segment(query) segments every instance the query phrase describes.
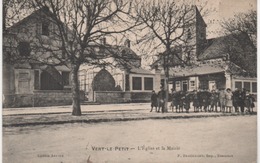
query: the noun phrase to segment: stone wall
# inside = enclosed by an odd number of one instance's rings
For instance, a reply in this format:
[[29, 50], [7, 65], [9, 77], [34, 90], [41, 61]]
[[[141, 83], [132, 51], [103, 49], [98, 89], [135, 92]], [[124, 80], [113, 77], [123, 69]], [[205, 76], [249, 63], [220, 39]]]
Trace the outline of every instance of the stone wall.
[[95, 91], [94, 94], [94, 101], [100, 103], [120, 103], [131, 102], [131, 98], [129, 97], [131, 97], [130, 92], [114, 91]]
[[150, 102], [151, 100], [150, 101], [152, 93], [153, 92], [131, 92], [131, 102]]
[[152, 93], [150, 92], [131, 92], [113, 91], [95, 91], [94, 94], [94, 98], [95, 102], [102, 103], [119, 103], [136, 102], [150, 102], [150, 98]]
[[33, 94], [20, 94], [8, 95], [4, 95], [4, 98], [3, 107], [29, 107], [48, 106], [68, 105], [71, 105], [72, 103], [72, 96], [70, 91], [66, 90], [41, 90], [37, 91], [34, 91]]
[[47, 106], [64, 105], [71, 105], [72, 103], [72, 95], [70, 90], [41, 90], [39, 91], [34, 91], [34, 106]]

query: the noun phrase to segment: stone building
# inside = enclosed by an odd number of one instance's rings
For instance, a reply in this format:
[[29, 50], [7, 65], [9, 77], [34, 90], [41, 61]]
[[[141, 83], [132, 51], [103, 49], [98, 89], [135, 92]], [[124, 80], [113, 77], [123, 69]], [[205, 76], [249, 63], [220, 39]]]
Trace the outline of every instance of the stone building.
[[3, 34], [3, 83], [4, 107], [41, 106], [71, 104], [70, 81], [70, 68], [62, 65], [52, 66], [55, 61], [50, 59], [49, 66], [40, 62], [51, 56], [48, 52], [41, 49], [36, 45], [42, 44], [50, 47], [55, 46], [60, 43], [55, 38], [55, 33], [57, 29], [55, 25], [43, 12], [47, 8], [43, 8], [36, 11], [31, 14], [7, 29]]
[[[4, 107], [42, 106], [71, 104], [72, 100], [71, 95], [71, 74], [69, 66], [61, 65], [57, 65], [56, 60], [50, 57], [61, 44], [57, 35], [59, 29], [47, 14], [53, 14], [46, 8], [41, 8], [10, 27], [3, 33], [3, 81]], [[151, 93], [154, 88], [154, 74], [147, 70], [141, 68], [141, 59], [130, 47], [130, 41], [126, 40], [124, 46], [112, 45], [106, 44], [106, 38], [100, 40], [101, 43], [93, 46], [97, 56], [101, 57], [99, 64], [91, 66], [82, 65], [79, 75], [81, 90], [81, 96], [84, 91], [90, 101], [103, 102], [110, 103], [123, 102], [148, 101]], [[55, 49], [51, 52], [44, 49], [46, 47], [49, 49]], [[59, 57], [62, 58], [63, 54], [57, 51]], [[81, 100], [86, 100], [83, 96]]]
[[[178, 91], [182, 90], [185, 91], [191, 91], [201, 89], [208, 90], [226, 88], [231, 88], [233, 91], [236, 87], [240, 89], [245, 88], [253, 94], [256, 94], [257, 88], [256, 73], [257, 61], [256, 52], [248, 36], [243, 33], [232, 34], [220, 37], [208, 39], [206, 37], [206, 28], [207, 26], [197, 8], [194, 8], [195, 14], [195, 23], [189, 30], [191, 31], [190, 36], [184, 36], [186, 37], [190, 37], [189, 44], [193, 44], [193, 48], [188, 52], [183, 52], [183, 46], [172, 47], [173, 52], [170, 56], [168, 61], [169, 69], [169, 88]], [[162, 80], [164, 79], [163, 66], [164, 62], [162, 56], [150, 66], [154, 69], [156, 69], [157, 74], [160, 74]], [[177, 53], [178, 57], [172, 55]], [[181, 60], [177, 58], [183, 58]]]
[[[149, 101], [152, 90], [156, 87], [155, 82], [155, 76], [152, 72], [141, 67], [141, 57], [139, 56], [131, 49], [130, 44], [131, 44], [130, 40], [126, 39], [125, 44], [121, 46], [111, 45], [107, 44], [106, 41], [102, 40], [102, 44], [106, 46], [110, 49], [115, 49], [111, 52], [118, 54], [117, 56], [113, 55], [113, 57], [106, 57], [104, 60], [105, 63], [109, 63], [109, 65], [103, 67], [95, 65], [91, 66], [82, 66], [80, 72], [79, 76], [81, 88], [87, 95], [88, 101], [93, 101], [103, 103], [111, 103], [130, 102], [134, 102]], [[94, 86], [99, 85], [99, 88]]]

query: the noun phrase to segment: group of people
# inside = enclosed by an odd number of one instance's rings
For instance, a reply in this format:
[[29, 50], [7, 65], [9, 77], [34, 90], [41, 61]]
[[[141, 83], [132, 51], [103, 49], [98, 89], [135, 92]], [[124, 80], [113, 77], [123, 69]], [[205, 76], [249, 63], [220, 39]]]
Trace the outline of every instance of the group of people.
[[[177, 92], [173, 90], [169, 95], [169, 101], [171, 102], [170, 107], [174, 113], [174, 111], [179, 112], [185, 112], [183, 111], [189, 112], [192, 104], [195, 112], [205, 111], [206, 112], [223, 112], [229, 113], [233, 112], [233, 107], [235, 112], [253, 112], [255, 105], [254, 103], [255, 101], [254, 97], [250, 94], [248, 90], [244, 89], [240, 90], [236, 88], [232, 93], [231, 88], [221, 89], [218, 91], [214, 90], [210, 91], [206, 90], [198, 90], [200, 91], [194, 90], [193, 92], [189, 92], [179, 91]], [[151, 98], [151, 108], [150, 112], [152, 112], [154, 107], [156, 112], [165, 112], [165, 105], [167, 105], [166, 100], [166, 93], [163, 88], [157, 94], [153, 90]]]

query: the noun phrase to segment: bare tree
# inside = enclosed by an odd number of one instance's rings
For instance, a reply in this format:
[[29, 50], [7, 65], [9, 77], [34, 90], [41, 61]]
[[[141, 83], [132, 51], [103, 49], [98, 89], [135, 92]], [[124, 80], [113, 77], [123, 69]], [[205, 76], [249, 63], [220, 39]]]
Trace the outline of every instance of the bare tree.
[[240, 33], [242, 33], [248, 35], [256, 51], [257, 37], [257, 12], [253, 10], [248, 11], [250, 12], [244, 13], [240, 13], [235, 15], [234, 17], [223, 21], [221, 25], [224, 30], [225, 34], [234, 34], [234, 36]]
[[[249, 74], [254, 76], [256, 75], [257, 57], [257, 12], [253, 10], [248, 11], [250, 12], [236, 14], [234, 17], [223, 21], [221, 25], [224, 30], [223, 29], [224, 34], [228, 36], [229, 39], [225, 39], [223, 43], [224, 44], [229, 46], [226, 46], [226, 50], [224, 49], [230, 56], [231, 60], [242, 68], [249, 72]], [[249, 65], [248, 62], [252, 62]]]
[[[66, 65], [71, 68], [72, 88], [72, 97], [73, 101], [72, 108], [72, 115], [81, 116], [78, 73], [79, 69], [82, 64], [105, 66], [111, 63], [104, 60], [111, 57], [118, 58], [122, 57], [120, 49], [116, 46], [111, 46], [106, 43], [106, 39], [113, 39], [114, 35], [118, 35], [131, 29], [137, 24], [128, 22], [128, 20], [131, 4], [129, 1], [119, 0], [89, 0], [85, 1], [77, 0], [36, 0], [31, 3], [31, 5], [35, 11], [41, 10], [38, 16], [38, 19], [42, 19], [45, 23], [51, 25], [51, 30], [49, 27], [46, 33], [47, 37], [40, 35], [35, 39], [31, 39], [31, 51], [34, 51], [34, 55], [27, 57], [23, 57], [22, 59], [26, 61], [30, 60], [39, 63], [50, 65]], [[11, 58], [14, 59], [13, 55], [11, 53]], [[21, 58], [16, 59], [21, 60]]]
[[[190, 52], [194, 49], [194, 43], [192, 38], [194, 37], [193, 33], [195, 33], [194, 29], [193, 29], [195, 21], [195, 13], [196, 7], [191, 5], [186, 4], [169, 0], [164, 1], [156, 0], [150, 1], [138, 1], [135, 6], [136, 20], [143, 23], [143, 27], [138, 29], [142, 31], [144, 36], [138, 41], [142, 42], [146, 46], [155, 51], [158, 49], [162, 49], [163, 52], [161, 57], [164, 61], [163, 66], [165, 77], [164, 84], [164, 88], [166, 92], [166, 102], [168, 99], [168, 87], [169, 69], [171, 59], [178, 60], [184, 64], [188, 64], [190, 56], [189, 57]], [[167, 113], [167, 102], [165, 104], [165, 110]], [[182, 49], [181, 55], [178, 49]]]
[[5, 31], [7, 27], [11, 26], [11, 25], [20, 20], [27, 14], [30, 8], [30, 4], [28, 0], [3, 0], [2, 4], [3, 6], [3, 31]]

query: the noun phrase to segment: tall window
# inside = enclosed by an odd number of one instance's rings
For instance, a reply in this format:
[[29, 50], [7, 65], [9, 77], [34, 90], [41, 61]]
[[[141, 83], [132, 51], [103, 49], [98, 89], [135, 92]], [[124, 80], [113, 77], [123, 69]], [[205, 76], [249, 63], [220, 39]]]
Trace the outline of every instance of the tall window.
[[255, 93], [257, 92], [257, 83], [256, 82], [252, 82], [252, 92]]
[[130, 84], [129, 79], [129, 75], [127, 73], [125, 76], [125, 90], [128, 91], [130, 90], [129, 85], [130, 85], [129, 82]]
[[67, 72], [62, 72], [62, 78], [64, 87], [65, 86], [69, 85], [69, 74], [71, 73]]
[[133, 90], [142, 90], [142, 78], [140, 77], [133, 77], [132, 80]]
[[145, 77], [144, 80], [144, 89], [147, 90], [153, 90], [153, 78]]
[[49, 36], [49, 23], [45, 22], [43, 22], [42, 25], [42, 35]]
[[242, 82], [240, 82], [236, 81], [235, 84], [235, 88], [239, 88], [237, 89], [242, 90]]
[[40, 75], [39, 70], [34, 70], [34, 88], [35, 90], [39, 90], [40, 88]]
[[181, 86], [180, 81], [176, 81], [175, 84], [175, 89], [176, 91], [180, 91], [181, 90]]
[[250, 87], [250, 82], [244, 82], [244, 88], [249, 91], [251, 90]]
[[23, 56], [29, 56], [31, 51], [30, 45], [29, 42], [23, 41], [21, 42], [19, 42], [18, 49], [20, 55]]
[[193, 90], [195, 89], [195, 81], [190, 81], [190, 89]]

